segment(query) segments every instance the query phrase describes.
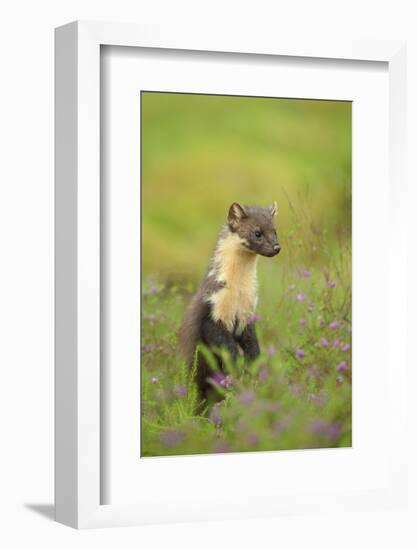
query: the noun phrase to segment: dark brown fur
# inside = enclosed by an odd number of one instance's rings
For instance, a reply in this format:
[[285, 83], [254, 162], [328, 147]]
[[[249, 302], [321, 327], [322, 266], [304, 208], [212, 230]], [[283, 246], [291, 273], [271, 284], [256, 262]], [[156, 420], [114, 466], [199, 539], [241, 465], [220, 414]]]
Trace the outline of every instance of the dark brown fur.
[[[222, 227], [215, 253], [210, 263], [207, 273], [198, 290], [191, 300], [187, 308], [180, 331], [180, 348], [188, 364], [192, 366], [197, 345], [200, 341], [209, 348], [226, 348], [233, 361], [241, 351], [247, 360], [254, 360], [259, 354], [259, 348], [254, 325], [246, 322], [239, 325], [239, 318], [232, 329], [228, 328], [221, 320], [213, 318], [213, 307], [212, 298], [223, 289], [229, 288], [234, 289], [239, 284], [239, 280], [222, 280], [221, 266], [218, 261], [219, 249], [222, 243], [230, 239], [238, 254], [246, 255], [249, 261], [257, 254], [269, 257], [276, 255], [280, 250], [277, 240], [274, 218], [276, 211], [276, 206], [265, 208], [253, 206], [243, 206], [234, 202], [229, 209], [227, 223]], [[211, 386], [207, 379], [210, 374], [210, 370], [203, 357], [199, 353], [196, 378], [202, 400], [207, 397], [207, 391]], [[219, 369], [223, 368], [219, 357]]]
[[[228, 225], [231, 231], [235, 232], [243, 239], [247, 241], [247, 248], [254, 252], [263, 256], [271, 257], [276, 255], [280, 249], [277, 240], [277, 235], [274, 221], [274, 217], [276, 212], [276, 206], [274, 205], [268, 208], [263, 208], [255, 206], [242, 206], [234, 202], [229, 210]], [[259, 239], [256, 236], [256, 231], [260, 231], [262, 235]], [[278, 250], [273, 247], [278, 246]]]

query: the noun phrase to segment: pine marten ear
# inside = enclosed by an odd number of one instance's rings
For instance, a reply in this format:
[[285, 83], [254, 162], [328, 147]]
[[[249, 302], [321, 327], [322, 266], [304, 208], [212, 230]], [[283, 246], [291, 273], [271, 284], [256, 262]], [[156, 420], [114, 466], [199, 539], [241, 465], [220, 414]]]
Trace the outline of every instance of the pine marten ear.
[[275, 200], [274, 202], [270, 207], [269, 205], [269, 210], [271, 214], [272, 217], [276, 216], [277, 212], [277, 203]]
[[228, 222], [231, 229], [236, 229], [243, 218], [247, 217], [247, 213], [244, 207], [238, 203], [235, 202], [230, 206], [228, 214]]

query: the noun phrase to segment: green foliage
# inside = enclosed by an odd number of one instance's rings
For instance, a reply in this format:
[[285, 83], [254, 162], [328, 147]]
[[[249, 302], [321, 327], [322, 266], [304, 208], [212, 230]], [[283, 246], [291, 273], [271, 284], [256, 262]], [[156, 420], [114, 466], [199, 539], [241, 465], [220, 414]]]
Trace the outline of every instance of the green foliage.
[[[251, 365], [245, 365], [242, 357], [235, 366], [228, 363], [227, 384], [213, 382], [223, 400], [204, 413], [196, 414], [198, 401], [194, 379], [196, 365], [189, 371], [176, 351], [177, 332], [185, 305], [190, 295], [190, 289], [153, 280], [145, 282], [142, 303], [142, 452], [144, 456], [239, 451], [293, 449], [344, 446], [351, 446], [351, 325], [350, 250], [345, 246], [338, 256], [333, 255], [325, 270], [278, 271], [273, 279], [269, 273], [261, 273], [259, 319], [256, 324], [262, 351], [261, 357]], [[201, 351], [210, 359], [210, 350]]]
[[[142, 291], [141, 368], [142, 388], [141, 435], [143, 456], [351, 446], [351, 107], [349, 103], [198, 96], [147, 93], [142, 95]], [[177, 334], [186, 305], [204, 273], [229, 204], [236, 200], [244, 203], [265, 205], [278, 200], [278, 224], [282, 252], [275, 258], [259, 258], [259, 317], [256, 326], [262, 352], [261, 357], [249, 366], [241, 358], [236, 365], [228, 364], [227, 379], [215, 378], [214, 384], [223, 400], [201, 411], [194, 381], [196, 362], [190, 371], [177, 352]]]

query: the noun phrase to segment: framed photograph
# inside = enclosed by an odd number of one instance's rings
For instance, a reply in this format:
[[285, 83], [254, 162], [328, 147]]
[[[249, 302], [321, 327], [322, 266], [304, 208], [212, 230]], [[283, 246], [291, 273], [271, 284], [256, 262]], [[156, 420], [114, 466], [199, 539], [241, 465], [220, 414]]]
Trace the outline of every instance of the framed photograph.
[[400, 245], [404, 235], [405, 45], [397, 42], [284, 43], [269, 35], [248, 38], [242, 33], [169, 30], [120, 24], [75, 22], [56, 29], [56, 520], [76, 528], [261, 516], [322, 510], [398, 506], [405, 500], [404, 442], [406, 370], [405, 347], [405, 294], [397, 291], [406, 284], [405, 254]]

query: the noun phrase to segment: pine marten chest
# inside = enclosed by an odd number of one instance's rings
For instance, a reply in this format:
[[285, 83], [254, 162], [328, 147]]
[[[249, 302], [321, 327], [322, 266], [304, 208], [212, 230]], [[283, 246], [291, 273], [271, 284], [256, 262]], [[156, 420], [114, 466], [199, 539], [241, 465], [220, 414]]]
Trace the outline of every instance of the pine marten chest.
[[243, 250], [238, 235], [230, 234], [220, 242], [215, 254], [213, 262], [213, 267], [209, 274], [221, 287], [210, 296], [208, 300], [212, 307], [211, 316], [214, 321], [222, 321], [228, 330], [238, 334], [242, 332], [255, 312], [257, 303], [257, 256], [249, 251]]

